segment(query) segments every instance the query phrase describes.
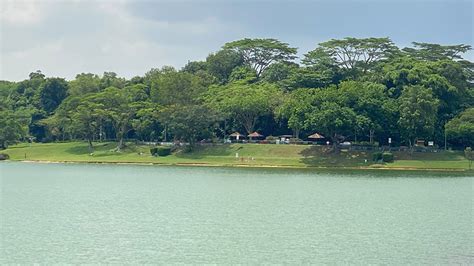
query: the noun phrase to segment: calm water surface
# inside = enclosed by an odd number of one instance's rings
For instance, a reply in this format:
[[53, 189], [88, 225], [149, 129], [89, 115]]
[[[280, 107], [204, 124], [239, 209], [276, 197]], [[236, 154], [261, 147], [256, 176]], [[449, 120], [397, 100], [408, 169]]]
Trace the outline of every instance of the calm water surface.
[[473, 242], [473, 177], [423, 173], [414, 174], [368, 171], [355, 174], [340, 172], [317, 173], [312, 171], [267, 170], [137, 166], [0, 163], [0, 208], [1, 222], [0, 263], [275, 263], [299, 264], [303, 263], [452, 264], [474, 264]]

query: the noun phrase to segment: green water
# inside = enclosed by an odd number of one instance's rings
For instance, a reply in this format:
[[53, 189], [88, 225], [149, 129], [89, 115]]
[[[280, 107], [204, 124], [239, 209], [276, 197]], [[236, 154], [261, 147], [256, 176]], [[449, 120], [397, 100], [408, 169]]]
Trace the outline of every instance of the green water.
[[317, 173], [309, 171], [266, 170], [137, 166], [0, 163], [1, 209], [1, 229], [0, 263], [219, 263], [273, 263], [296, 264], [306, 263], [405, 264], [474, 264], [473, 241], [473, 177], [446, 174], [383, 172], [338, 172]]

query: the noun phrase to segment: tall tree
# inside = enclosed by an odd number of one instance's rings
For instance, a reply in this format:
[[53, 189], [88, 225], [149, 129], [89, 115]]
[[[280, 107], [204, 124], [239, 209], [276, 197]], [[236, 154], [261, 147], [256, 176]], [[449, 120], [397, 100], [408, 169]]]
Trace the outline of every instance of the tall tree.
[[209, 90], [205, 99], [206, 103], [214, 109], [221, 113], [224, 117], [237, 121], [238, 125], [243, 127], [247, 133], [252, 133], [255, 129], [258, 119], [266, 114], [271, 114], [275, 111], [281, 100], [282, 96], [281, 90], [274, 85], [264, 83], [262, 84], [253, 84], [233, 83], [226, 86], [214, 86]]
[[332, 140], [336, 152], [337, 144], [348, 135], [351, 134], [356, 122], [356, 113], [352, 109], [330, 101], [324, 101], [321, 105], [314, 108], [308, 116], [305, 127], [310, 130], [315, 131], [322, 132], [324, 135]]
[[41, 106], [45, 111], [50, 113], [56, 109], [63, 100], [67, 97], [68, 93], [68, 83], [64, 79], [60, 78], [47, 78], [40, 88], [39, 95], [40, 102]]
[[178, 105], [170, 105], [160, 110], [159, 117], [161, 123], [167, 126], [167, 128], [172, 135], [174, 135], [175, 139], [185, 141], [189, 143], [191, 150], [195, 145], [196, 141], [200, 138], [209, 136], [211, 125], [216, 122], [216, 117], [210, 109], [205, 106], [192, 104], [188, 105]]
[[207, 65], [208, 70], [210, 74], [217, 78], [218, 81], [222, 84], [227, 83], [232, 72], [235, 68], [244, 65], [244, 60], [241, 54], [233, 50], [220, 50], [214, 54], [210, 54], [206, 59]]
[[433, 137], [434, 128], [437, 118], [436, 114], [440, 102], [434, 97], [431, 89], [420, 86], [409, 86], [404, 89], [399, 99], [400, 117], [398, 123], [401, 128], [402, 134], [408, 142], [411, 147], [414, 143], [416, 138], [421, 137], [425, 138], [428, 137]]
[[41, 121], [52, 131], [56, 131], [52, 135], [60, 136], [64, 139], [65, 135], [69, 135], [69, 139], [73, 139], [78, 137], [87, 141], [90, 154], [93, 152], [93, 142], [101, 125], [101, 121], [105, 119], [103, 111], [103, 105], [96, 100], [97, 94], [90, 93], [82, 96], [71, 96], [65, 99], [55, 112], [54, 115], [47, 118]]
[[187, 72], [193, 74], [204, 71], [204, 72], [207, 71], [208, 67], [207, 62], [203, 61], [190, 61], [183, 67], [182, 71]]
[[199, 77], [187, 72], [179, 72], [173, 69], [171, 69], [158, 75], [157, 78], [152, 81], [151, 90], [151, 97], [153, 101], [163, 105], [176, 104], [182, 104], [184, 105], [192, 103], [197, 99], [198, 95], [205, 91], [207, 88], [207, 84]]
[[82, 73], [77, 75], [76, 75], [75, 79], [69, 82], [69, 94], [74, 96], [83, 95], [88, 93], [99, 92], [100, 90], [101, 84], [101, 80], [99, 76], [95, 74], [89, 73]]
[[138, 138], [142, 140], [157, 140], [160, 136], [163, 129], [163, 125], [159, 122], [160, 118], [160, 111], [162, 108], [161, 106], [155, 103], [149, 102], [142, 102], [137, 110], [136, 116], [132, 119], [132, 126]]
[[355, 132], [364, 136], [369, 136], [370, 143], [373, 143], [374, 137], [376, 134], [386, 137], [393, 134], [396, 128], [395, 129], [396, 120], [398, 117], [396, 102], [385, 93], [386, 87], [382, 84], [369, 82], [351, 81], [344, 81], [339, 86], [338, 93], [344, 95], [344, 105], [350, 107], [357, 113], [358, 117]]
[[445, 127], [447, 137], [449, 140], [457, 145], [460, 145], [474, 147], [474, 107], [465, 110], [458, 116], [454, 118], [447, 123]]
[[313, 109], [314, 94], [317, 93], [317, 90], [311, 89], [297, 89], [290, 94], [284, 98], [282, 105], [278, 108], [277, 113], [278, 117], [288, 120], [288, 127], [293, 130], [293, 135], [297, 138], [299, 138], [300, 132], [305, 126], [305, 124], [308, 115]]
[[13, 144], [25, 138], [28, 134], [28, 125], [31, 119], [31, 114], [26, 109], [18, 110], [15, 112], [11, 110], [5, 109], [0, 108], [0, 149], [4, 149], [8, 147], [8, 145]]
[[238, 52], [243, 58], [245, 63], [255, 70], [257, 77], [259, 77], [265, 70], [269, 66], [273, 63], [279, 62], [290, 61], [296, 58], [297, 49], [291, 47], [287, 44], [275, 39], [252, 39], [247, 38], [227, 43], [222, 47], [226, 50], [232, 50]]
[[398, 51], [398, 49], [389, 38], [360, 38], [362, 39], [348, 37], [340, 40], [336, 39], [320, 43], [319, 47], [305, 55], [306, 59], [304, 64], [313, 64], [319, 61], [325, 62], [328, 64], [335, 62], [351, 76], [353, 77], [357, 77], [359, 71], [363, 74], [365, 73], [373, 67], [375, 63], [388, 58], [393, 54]]
[[82, 137], [87, 141], [88, 145], [89, 152], [92, 153], [93, 151], [93, 141], [96, 134], [100, 126], [100, 121], [103, 116], [101, 109], [102, 108], [101, 104], [96, 102], [92, 100], [93, 96], [92, 97], [81, 100], [79, 104], [75, 110], [71, 111], [70, 115], [71, 121], [70, 127], [70, 131], [80, 135]]
[[462, 44], [456, 45], [444, 45], [428, 43], [420, 42], [413, 42], [414, 48], [407, 47], [402, 50], [411, 56], [419, 59], [433, 61], [448, 59], [451, 60], [462, 59], [461, 53], [462, 54], [472, 49], [471, 45]]
[[102, 77], [101, 80], [101, 89], [106, 89], [104, 88], [112, 87], [123, 88], [126, 84], [127, 83], [125, 79], [120, 77], [114, 72], [104, 72]]
[[137, 105], [134, 105], [132, 101], [132, 94], [130, 94], [128, 90], [124, 89], [119, 89], [114, 87], [110, 87], [101, 92], [94, 96], [96, 101], [102, 106], [101, 111], [105, 117], [107, 117], [112, 124], [115, 131], [117, 143], [117, 151], [121, 151], [124, 146], [124, 139], [127, 134], [131, 128], [131, 121], [134, 116], [136, 112]]

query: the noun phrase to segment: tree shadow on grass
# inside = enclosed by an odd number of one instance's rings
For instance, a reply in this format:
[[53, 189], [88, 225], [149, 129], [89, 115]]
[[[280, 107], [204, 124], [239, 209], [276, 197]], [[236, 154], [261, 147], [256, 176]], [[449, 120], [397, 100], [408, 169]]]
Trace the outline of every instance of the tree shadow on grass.
[[[104, 156], [113, 155], [113, 153], [107, 154], [102, 155], [103, 152], [105, 152], [109, 151], [114, 148], [115, 148], [115, 144], [113, 143], [94, 143], [93, 148], [93, 152], [96, 156]], [[82, 144], [66, 149], [65, 152], [66, 152], [73, 155], [81, 155], [90, 154], [89, 150], [88, 145], [87, 143], [80, 143]], [[101, 154], [95, 154], [96, 153], [100, 152], [99, 153]]]
[[310, 146], [299, 153], [302, 157], [300, 160], [300, 162], [308, 166], [313, 167], [343, 167], [341, 166], [349, 167], [368, 165], [364, 161], [369, 158], [367, 152], [358, 152], [352, 151], [342, 150], [338, 152], [334, 152], [331, 147], [325, 146]]
[[392, 152], [395, 156], [395, 160], [408, 160], [431, 161], [458, 161], [464, 159], [464, 154], [460, 151], [450, 151], [428, 152], [419, 152], [399, 151]]
[[192, 159], [201, 159], [207, 156], [230, 156], [243, 147], [233, 147], [229, 144], [222, 144], [220, 145], [198, 145], [190, 152], [185, 152], [183, 149], [176, 152], [175, 156], [179, 158]]

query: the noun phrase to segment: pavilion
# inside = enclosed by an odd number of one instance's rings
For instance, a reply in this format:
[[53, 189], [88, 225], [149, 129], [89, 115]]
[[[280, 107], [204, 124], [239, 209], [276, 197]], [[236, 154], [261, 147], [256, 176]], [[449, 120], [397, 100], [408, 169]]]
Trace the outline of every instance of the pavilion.
[[250, 140], [253, 138], [260, 138], [264, 137], [264, 136], [255, 131], [255, 132], [252, 133], [247, 136], [251, 139]]
[[237, 141], [243, 138], [245, 138], [245, 135], [242, 134], [238, 132], [235, 132], [229, 135], [230, 138], [235, 138], [236, 141], [237, 139]]

